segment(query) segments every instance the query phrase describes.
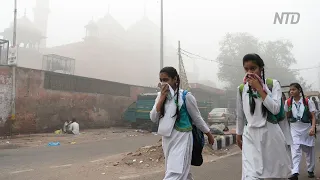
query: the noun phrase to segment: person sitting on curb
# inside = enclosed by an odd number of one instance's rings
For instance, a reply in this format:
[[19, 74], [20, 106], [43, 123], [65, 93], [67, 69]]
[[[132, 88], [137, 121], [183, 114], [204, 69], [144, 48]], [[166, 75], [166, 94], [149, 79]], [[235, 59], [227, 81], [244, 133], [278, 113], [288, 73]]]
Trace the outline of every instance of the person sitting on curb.
[[75, 117], [74, 119], [73, 117], [72, 122], [69, 126], [69, 127], [67, 131], [68, 134], [72, 134], [77, 135], [79, 134], [79, 124], [77, 123]]

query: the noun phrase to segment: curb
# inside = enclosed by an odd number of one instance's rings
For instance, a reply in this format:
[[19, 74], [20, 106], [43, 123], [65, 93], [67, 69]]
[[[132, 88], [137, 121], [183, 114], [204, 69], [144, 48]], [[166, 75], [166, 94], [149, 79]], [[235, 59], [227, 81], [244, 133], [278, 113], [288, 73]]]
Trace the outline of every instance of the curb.
[[215, 141], [213, 147], [214, 150], [219, 150], [223, 148], [227, 147], [233, 144], [236, 144], [236, 134], [231, 134], [233, 135], [223, 135], [215, 138]]

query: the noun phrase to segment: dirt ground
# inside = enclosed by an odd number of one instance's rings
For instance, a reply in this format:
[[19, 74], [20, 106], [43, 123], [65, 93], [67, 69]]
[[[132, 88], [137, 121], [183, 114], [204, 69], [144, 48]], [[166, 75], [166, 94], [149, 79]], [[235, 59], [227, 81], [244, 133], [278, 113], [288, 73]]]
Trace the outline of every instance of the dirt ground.
[[[164, 172], [164, 159], [161, 145], [161, 141], [151, 146], [140, 147], [137, 151], [120, 154], [115, 155], [107, 157], [102, 161], [92, 164], [84, 164], [72, 169], [68, 170], [68, 174], [73, 174], [73, 178], [75, 175], [81, 179], [87, 179], [93, 177], [104, 176], [108, 179], [131, 179], [128, 177], [133, 177], [138, 174], [142, 174], [154, 172]], [[219, 157], [233, 153], [239, 151], [239, 148], [234, 145], [223, 149], [214, 151], [207, 145], [203, 151], [204, 163], [208, 162], [212, 162], [216, 161]], [[69, 177], [65, 173], [64, 176]]]
[[121, 128], [109, 128], [107, 129], [99, 129], [85, 130], [80, 133], [80, 135], [60, 134], [49, 133], [43, 134], [18, 135], [12, 137], [2, 138], [0, 140], [0, 149], [11, 149], [25, 147], [32, 147], [47, 146], [49, 142], [60, 142], [60, 145], [71, 144], [85, 143], [89, 142], [114, 139], [119, 139], [132, 136], [141, 136], [154, 135], [146, 131], [133, 129]]
[[[160, 139], [155, 145], [147, 146], [139, 148], [137, 151], [128, 153], [125, 155], [123, 157], [120, 161], [114, 163], [114, 166], [117, 166], [132, 167], [140, 169], [147, 169], [151, 167], [163, 167], [164, 163], [164, 157]], [[237, 147], [233, 145], [230, 146], [220, 150], [214, 150], [210, 147], [206, 145], [204, 148], [203, 153], [204, 162], [208, 162], [211, 161], [217, 157], [223, 156], [236, 151]]]
[[[83, 166], [78, 168], [78, 174], [90, 177], [89, 174], [93, 173], [93, 169], [96, 174], [104, 175], [108, 175], [108, 179], [119, 179], [116, 177], [128, 177], [133, 176], [136, 174], [142, 174], [150, 172], [160, 172], [164, 171], [164, 159], [161, 145], [161, 141], [155, 144], [155, 145], [143, 147], [134, 152], [130, 152], [125, 154], [120, 154], [108, 157], [105, 161], [100, 162], [93, 167]], [[240, 150], [235, 145], [231, 145], [231, 146], [223, 149], [214, 151], [209, 146], [205, 146], [203, 153], [204, 163], [209, 162], [213, 162], [219, 158], [219, 157], [234, 153]]]

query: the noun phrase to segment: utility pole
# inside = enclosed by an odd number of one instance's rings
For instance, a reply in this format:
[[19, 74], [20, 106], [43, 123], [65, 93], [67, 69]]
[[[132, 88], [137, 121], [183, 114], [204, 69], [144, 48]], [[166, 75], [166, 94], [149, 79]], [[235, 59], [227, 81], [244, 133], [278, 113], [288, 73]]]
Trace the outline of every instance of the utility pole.
[[179, 74], [181, 74], [181, 57], [182, 59], [181, 54], [181, 48], [180, 41], [178, 41], [178, 54], [179, 58], [178, 56], [179, 60], [178, 64], [179, 70]]
[[[319, 67], [317, 68], [318, 70], [318, 91], [320, 91], [320, 62], [318, 65]], [[319, 98], [319, 100], [320, 100], [320, 99]]]
[[[160, 32], [160, 70], [164, 67], [163, 58], [163, 0], [161, 0], [160, 11], [161, 11], [160, 18], [160, 29], [161, 27]], [[159, 122], [155, 124], [152, 128], [152, 132], [157, 132], [158, 130]], [[158, 86], [159, 88], [159, 83]]]
[[182, 88], [182, 89], [190, 91], [191, 89], [191, 88], [188, 82], [187, 75], [185, 70], [184, 63], [182, 58], [181, 51], [180, 41], [178, 41], [178, 46], [179, 62], [179, 68], [180, 84], [180, 88]]
[[13, 32], [13, 47], [17, 46], [16, 45], [16, 36], [17, 22], [17, 0], [14, 0], [14, 17]]
[[14, 48], [16, 53], [15, 57], [15, 61], [12, 65], [12, 104], [11, 108], [10, 131], [10, 135], [11, 137], [12, 127], [13, 122], [15, 119], [15, 110], [16, 88], [16, 72], [17, 54], [17, 48], [16, 46], [17, 42], [16, 38], [17, 28], [17, 0], [14, 0], [14, 18], [13, 33], [13, 37], [12, 48]]
[[161, 23], [160, 42], [160, 71], [164, 66], [164, 62], [162, 61], [164, 61], [163, 57], [164, 59], [163, 55], [164, 57], [163, 53], [164, 55], [163, 42], [163, 0], [161, 0], [161, 21], [160, 25]]

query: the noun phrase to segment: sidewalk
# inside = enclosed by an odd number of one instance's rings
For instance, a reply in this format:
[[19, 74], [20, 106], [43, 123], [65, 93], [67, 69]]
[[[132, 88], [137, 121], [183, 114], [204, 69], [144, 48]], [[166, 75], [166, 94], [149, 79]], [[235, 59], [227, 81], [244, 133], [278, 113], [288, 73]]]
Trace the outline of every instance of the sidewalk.
[[73, 144], [78, 144], [98, 141], [105, 140], [119, 139], [128, 137], [141, 136], [151, 136], [154, 135], [148, 132], [139, 130], [124, 128], [110, 128], [106, 129], [93, 129], [80, 131], [80, 135], [61, 134], [47, 133], [36, 134], [24, 135], [17, 135], [7, 139], [0, 138], [0, 149], [13, 149], [25, 147], [41, 147], [46, 146], [50, 142], [60, 142], [60, 145]]
[[[42, 147], [46, 146], [50, 142], [60, 142], [60, 145], [75, 144], [94, 142], [104, 140], [120, 139], [122, 138], [140, 136], [154, 136], [154, 134], [141, 130], [122, 127], [115, 127], [117, 128], [99, 129], [91, 129], [80, 131], [80, 135], [61, 134], [47, 133], [32, 134], [22, 135], [16, 135], [10, 138], [6, 139], [0, 136], [0, 149], [14, 149], [28, 147]], [[230, 129], [230, 131], [226, 132], [225, 131], [225, 135], [229, 135], [234, 134], [235, 129]], [[215, 148], [219, 149], [225, 147], [224, 145], [220, 146]], [[221, 144], [220, 140], [219, 142], [215, 144]], [[232, 138], [229, 139], [232, 141]], [[224, 144], [226, 143], [221, 143]]]

